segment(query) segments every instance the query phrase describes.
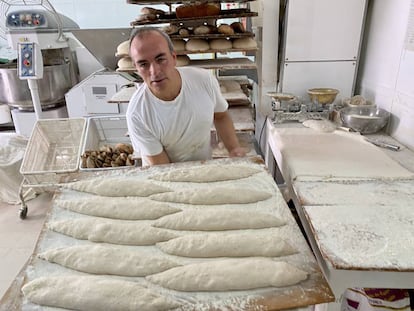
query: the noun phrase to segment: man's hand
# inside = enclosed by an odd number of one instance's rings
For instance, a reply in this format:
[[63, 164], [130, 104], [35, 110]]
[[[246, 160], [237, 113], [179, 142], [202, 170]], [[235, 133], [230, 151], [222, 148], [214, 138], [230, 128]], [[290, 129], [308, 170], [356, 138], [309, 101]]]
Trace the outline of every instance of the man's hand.
[[244, 148], [240, 147], [237, 147], [233, 149], [229, 152], [229, 156], [232, 157], [244, 157], [246, 154], [246, 152]]

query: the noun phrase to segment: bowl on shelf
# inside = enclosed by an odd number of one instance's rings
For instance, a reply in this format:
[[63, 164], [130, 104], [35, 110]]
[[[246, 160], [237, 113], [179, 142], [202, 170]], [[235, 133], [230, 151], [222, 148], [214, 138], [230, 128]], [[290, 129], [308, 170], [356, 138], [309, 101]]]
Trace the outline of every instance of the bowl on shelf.
[[355, 95], [354, 97], [348, 98], [343, 99], [343, 106], [348, 107], [352, 107], [371, 106], [375, 106], [374, 103], [364, 98], [363, 96], [359, 95]]
[[340, 109], [340, 116], [343, 126], [347, 127], [362, 134], [370, 134], [375, 133], [379, 131], [385, 127], [388, 122], [390, 116], [389, 112], [383, 109], [372, 106], [363, 106], [359, 107], [348, 107]]
[[331, 88], [311, 88], [313, 89], [308, 89], [307, 92], [309, 96], [312, 103], [317, 103], [325, 105], [329, 105], [330, 104], [334, 101], [336, 97], [339, 92], [339, 90]]

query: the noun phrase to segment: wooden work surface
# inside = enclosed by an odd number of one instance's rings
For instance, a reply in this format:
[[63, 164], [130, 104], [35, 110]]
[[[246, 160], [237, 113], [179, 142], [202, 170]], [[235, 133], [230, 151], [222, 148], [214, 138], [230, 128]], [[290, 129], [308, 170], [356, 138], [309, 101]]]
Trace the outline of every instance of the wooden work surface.
[[[297, 224], [270, 174], [267, 171], [260, 157], [249, 157], [251, 158], [219, 159], [209, 161], [180, 163], [147, 168], [137, 168], [96, 172], [78, 172], [64, 178], [61, 183], [77, 180], [82, 180], [97, 176], [132, 176], [138, 180], [145, 180], [149, 175], [159, 172], [165, 172], [176, 169], [218, 164], [231, 165], [242, 165], [259, 168], [263, 171], [250, 177], [230, 182], [219, 182], [222, 186], [228, 183], [232, 186], [249, 186], [255, 189], [265, 190], [272, 193], [272, 197], [267, 200], [249, 204], [224, 205], [229, 208], [257, 210], [274, 214], [286, 221], [286, 225], [278, 228], [284, 239], [298, 250], [297, 254], [276, 258], [274, 260], [282, 260], [294, 265], [309, 273], [307, 280], [293, 286], [278, 288], [267, 288], [245, 291], [194, 293], [180, 293], [180, 299], [188, 300], [189, 304], [184, 305], [182, 310], [274, 310], [287, 309], [323, 303], [333, 301], [334, 297], [313, 256]], [[52, 220], [62, 220], [85, 216], [55, 207], [52, 201], [52, 205], [33, 254], [27, 265], [17, 277], [1, 301], [0, 310], [18, 310], [32, 306], [25, 301], [20, 292], [21, 285], [43, 275], [54, 275], [64, 273], [77, 273], [76, 271], [43, 261], [37, 257], [40, 252], [49, 249], [73, 244], [75, 239], [51, 232], [47, 228], [48, 222]], [[173, 190], [187, 188], [211, 187], [211, 184], [180, 183], [166, 183]], [[62, 189], [56, 193], [55, 197], [66, 198], [81, 196], [86, 194]], [[142, 278], [132, 278], [135, 282], [148, 282]], [[163, 289], [163, 294], [174, 296], [174, 292], [168, 293], [167, 289]], [[191, 205], [181, 206], [182, 209], [195, 208]], [[182, 264], [186, 264], [188, 259], [182, 257]], [[81, 243], [92, 243], [87, 240]], [[263, 230], [270, 230], [276, 228], [268, 228]]]
[[268, 141], [289, 191], [288, 195], [293, 200], [315, 254], [335, 294], [340, 296], [348, 287], [403, 288], [411, 288], [414, 272], [412, 253], [414, 246], [413, 219], [412, 207], [414, 203], [414, 153], [385, 134], [377, 134], [368, 136], [402, 147], [399, 152], [377, 147], [367, 142], [364, 136], [337, 130], [333, 133], [321, 133], [298, 124], [274, 125], [268, 122]]

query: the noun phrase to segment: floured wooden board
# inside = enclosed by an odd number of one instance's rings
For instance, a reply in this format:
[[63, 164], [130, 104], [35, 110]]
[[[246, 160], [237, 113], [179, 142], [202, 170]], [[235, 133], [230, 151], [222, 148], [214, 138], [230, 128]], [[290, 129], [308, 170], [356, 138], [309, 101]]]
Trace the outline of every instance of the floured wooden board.
[[362, 204], [323, 206], [305, 206], [304, 211], [323, 257], [333, 265], [335, 269], [414, 272], [413, 252], [414, 248], [414, 219], [413, 206], [412, 201], [405, 204], [394, 205], [389, 203], [383, 204]]
[[385, 152], [379, 148], [364, 140], [363, 136], [338, 130], [332, 133], [323, 133], [307, 128], [272, 128], [270, 132], [272, 136], [271, 138], [280, 149], [284, 161], [288, 167], [283, 168], [289, 172], [291, 180], [330, 180], [359, 179], [363, 180], [378, 179], [396, 179], [413, 178], [414, 174], [403, 167], [398, 163], [390, 158]]
[[[298, 268], [307, 274], [307, 278], [294, 285], [282, 287], [271, 287], [241, 290], [219, 291], [199, 291], [195, 292], [171, 290], [151, 282], [143, 277], [130, 277], [110, 276], [117, 279], [132, 281], [149, 289], [155, 293], [169, 300], [178, 301], [180, 306], [177, 310], [268, 310], [287, 309], [333, 301], [334, 297], [292, 215], [274, 181], [257, 156], [256, 158], [222, 159], [203, 162], [191, 162], [159, 166], [147, 168], [95, 173], [89, 174], [83, 172], [72, 176], [82, 180], [99, 175], [106, 176], [121, 176], [136, 178], [136, 182], [145, 181], [150, 176], [157, 172], [164, 173], [174, 169], [197, 167], [209, 165], [235, 165], [258, 168], [262, 171], [249, 177], [237, 180], [203, 183], [181, 182], [170, 182], [152, 181], [158, 184], [170, 188], [174, 191], [186, 189], [205, 189], [217, 186], [247, 187], [271, 193], [271, 198], [253, 203], [213, 205], [170, 203], [175, 207], [188, 211], [217, 208], [223, 210], [259, 212], [267, 213], [284, 220], [286, 224], [280, 227], [257, 229], [249, 229], [249, 233], [266, 234], [274, 234], [275, 230], [284, 240], [295, 248], [298, 252], [290, 255], [277, 257], [267, 257], [272, 260], [283, 261]], [[81, 214], [54, 205], [49, 213], [32, 258], [24, 272], [24, 284], [43, 276], [75, 275], [90, 275], [39, 259], [39, 254], [52, 249], [73, 246], [94, 245], [94, 241], [80, 240], [47, 229], [47, 223], [54, 221], [92, 217], [87, 215]], [[195, 263], [201, 263], [223, 259], [223, 257], [201, 258], [176, 256], [165, 253], [155, 245], [145, 246], [124, 245], [123, 248], [130, 250], [141, 251], [155, 256], [160, 255], [184, 266]], [[62, 192], [56, 196], [60, 199], [82, 198], [87, 201], [90, 194], [62, 188]], [[17, 301], [22, 310], [36, 310], [36, 306], [20, 296], [16, 297], [7, 294], [8, 301]], [[173, 230], [181, 236], [198, 233], [204, 234], [200, 231], [187, 231]], [[150, 225], [154, 220], [136, 220]], [[243, 230], [231, 230], [232, 233], [247, 232]], [[214, 231], [215, 234], [230, 233], [226, 231]], [[17, 293], [12, 289], [9, 293]]]
[[323, 205], [356, 205], [360, 206], [373, 205], [406, 206], [404, 205], [414, 206], [414, 179], [409, 180], [393, 181], [382, 180], [368, 181], [352, 181], [334, 182], [312, 181], [296, 181], [292, 183], [297, 197], [302, 206]]

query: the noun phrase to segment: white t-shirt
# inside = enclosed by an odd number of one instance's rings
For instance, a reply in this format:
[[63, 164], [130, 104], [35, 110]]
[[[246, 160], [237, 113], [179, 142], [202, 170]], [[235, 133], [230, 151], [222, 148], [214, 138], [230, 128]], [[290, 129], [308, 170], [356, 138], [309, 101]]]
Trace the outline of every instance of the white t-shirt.
[[[151, 156], [159, 154], [164, 148], [171, 162], [177, 162], [197, 160], [203, 160], [211, 158], [210, 134], [215, 112], [223, 112], [227, 110], [228, 106], [227, 102], [221, 94], [219, 84], [216, 78], [208, 70], [192, 67], [178, 67], [182, 82], [182, 87], [178, 96], [173, 101], [163, 101], [154, 96], [145, 83], [141, 84], [130, 100], [126, 115], [129, 133], [134, 150], [139, 150], [140, 156]], [[143, 166], [149, 164], [143, 162]]]

